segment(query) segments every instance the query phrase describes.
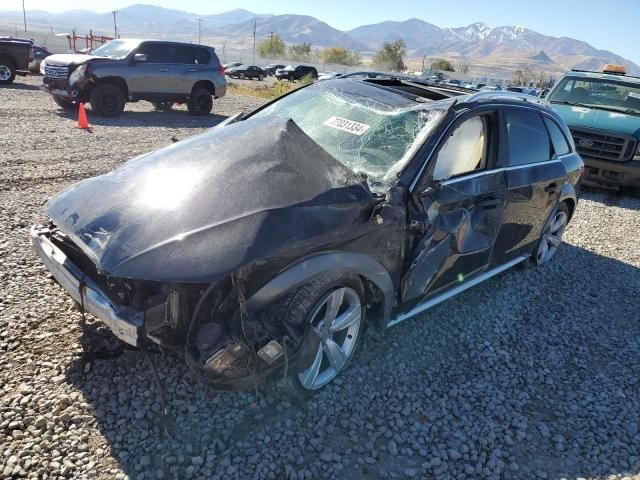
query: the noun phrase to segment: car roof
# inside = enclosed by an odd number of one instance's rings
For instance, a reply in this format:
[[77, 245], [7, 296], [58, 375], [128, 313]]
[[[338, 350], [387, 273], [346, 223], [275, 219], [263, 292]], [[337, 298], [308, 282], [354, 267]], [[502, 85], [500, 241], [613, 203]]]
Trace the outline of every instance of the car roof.
[[166, 40], [157, 39], [153, 39], [143, 38], [145, 39], [137, 38], [132, 38], [126, 37], [128, 38], [117, 38], [112, 41], [119, 40], [131, 41], [139, 43], [148, 42], [168, 44], [175, 45], [193, 47], [200, 47], [214, 50], [214, 47], [211, 46], [192, 43], [181, 42]]

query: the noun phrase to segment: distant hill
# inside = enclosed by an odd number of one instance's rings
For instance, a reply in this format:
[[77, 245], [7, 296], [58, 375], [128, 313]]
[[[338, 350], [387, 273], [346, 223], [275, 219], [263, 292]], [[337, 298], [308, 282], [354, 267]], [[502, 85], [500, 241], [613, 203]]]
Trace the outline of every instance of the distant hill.
[[[550, 71], [561, 72], [569, 68], [600, 69], [604, 63], [617, 63], [626, 65], [628, 73], [640, 75], [640, 67], [629, 60], [606, 50], [600, 50], [583, 41], [567, 37], [551, 37], [520, 26], [501, 26], [493, 28], [481, 22], [454, 28], [442, 28], [417, 18], [401, 21], [388, 21], [359, 27], [343, 32], [312, 16], [256, 14], [246, 10], [238, 9], [218, 14], [203, 15], [145, 4], [136, 4], [117, 11], [118, 31], [122, 36], [168, 38], [185, 41], [197, 41], [199, 21], [203, 40], [219, 47], [223, 42], [235, 50], [252, 48], [254, 20], [256, 24], [256, 38], [259, 42], [273, 32], [278, 32], [286, 43], [309, 42], [314, 47], [340, 46], [356, 50], [370, 56], [385, 43], [402, 37], [407, 45], [409, 58], [446, 57], [455, 63], [462, 62], [488, 67], [515, 68], [525, 63]], [[87, 10], [72, 10], [60, 13], [54, 13], [38, 10], [27, 10], [27, 19], [29, 26], [43, 30], [54, 29], [56, 33], [74, 28], [83, 34], [91, 29], [95, 33], [109, 35], [113, 33], [113, 17], [111, 12], [99, 13]], [[0, 27], [6, 31], [22, 23], [22, 11], [0, 11]]]
[[[308, 42], [315, 46], [330, 46], [335, 45], [355, 49], [366, 49], [367, 46], [353, 38], [346, 33], [338, 30], [312, 16], [298, 15], [277, 15], [256, 19], [256, 38], [261, 39], [265, 38], [272, 32], [277, 32], [285, 42], [296, 43]], [[217, 36], [223, 36], [231, 39], [252, 38], [253, 32], [254, 20], [252, 19], [243, 23], [225, 26], [217, 32]]]

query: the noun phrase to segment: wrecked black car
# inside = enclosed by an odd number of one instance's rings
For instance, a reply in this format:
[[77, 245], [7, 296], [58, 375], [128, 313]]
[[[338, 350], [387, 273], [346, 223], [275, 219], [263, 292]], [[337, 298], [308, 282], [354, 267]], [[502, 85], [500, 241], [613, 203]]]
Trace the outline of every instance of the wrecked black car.
[[223, 388], [250, 388], [274, 376], [287, 374], [304, 389], [313, 390], [328, 384], [351, 361], [366, 323], [379, 332], [523, 261], [548, 262], [560, 246], [562, 236], [576, 206], [583, 166], [564, 121], [543, 102], [525, 95], [484, 92], [455, 97], [440, 89], [398, 79], [338, 79], [298, 89], [247, 115], [234, 116], [205, 133], [131, 160], [111, 173], [77, 183], [47, 203], [48, 224], [32, 227], [31, 243], [53, 276], [83, 309], [105, 322], [117, 337], [135, 347], [153, 342], [165, 350], [179, 352], [201, 377]]

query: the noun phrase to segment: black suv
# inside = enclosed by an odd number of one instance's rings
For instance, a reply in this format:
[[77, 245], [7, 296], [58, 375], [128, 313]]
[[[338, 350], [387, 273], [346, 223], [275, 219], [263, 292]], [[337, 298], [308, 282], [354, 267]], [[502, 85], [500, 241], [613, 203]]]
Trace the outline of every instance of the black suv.
[[303, 65], [294, 66], [288, 66], [284, 68], [276, 70], [275, 77], [276, 75], [277, 80], [282, 80], [286, 79], [290, 81], [293, 81], [301, 79], [309, 74], [314, 80], [318, 78], [318, 73], [315, 67]]
[[33, 43], [31, 40], [9, 37], [0, 37], [0, 85], [6, 84], [10, 84], [14, 81], [16, 74], [24, 76], [28, 73], [29, 64], [33, 59]]
[[212, 97], [217, 98], [223, 97], [227, 91], [223, 68], [213, 48], [207, 46], [150, 40], [118, 39], [107, 43], [94, 50], [91, 55], [52, 55], [41, 62], [41, 71], [45, 76], [43, 81], [45, 90], [51, 94], [55, 102], [64, 109], [73, 109], [76, 102], [90, 102], [93, 111], [99, 115], [109, 117], [121, 114], [127, 101], [149, 100], [159, 109], [165, 108], [173, 103], [187, 103], [189, 112], [196, 115], [209, 114], [212, 108]]

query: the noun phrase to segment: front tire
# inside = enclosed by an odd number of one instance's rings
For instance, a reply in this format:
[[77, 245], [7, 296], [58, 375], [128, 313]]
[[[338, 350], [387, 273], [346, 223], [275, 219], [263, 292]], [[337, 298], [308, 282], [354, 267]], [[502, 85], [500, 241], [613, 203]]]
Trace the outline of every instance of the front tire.
[[54, 94], [53, 98], [54, 102], [61, 108], [66, 111], [73, 111], [76, 107], [76, 106], [73, 102], [66, 99], [62, 97], [56, 96]]
[[4, 59], [0, 59], [0, 85], [5, 85], [13, 83], [16, 75], [16, 71], [14, 63], [11, 60], [2, 58]]
[[123, 112], [126, 100], [122, 91], [115, 85], [106, 83], [97, 85], [91, 92], [90, 97], [90, 102], [92, 109], [97, 115], [105, 117], [114, 117], [119, 115]]
[[286, 296], [276, 304], [272, 311], [271, 319], [280, 322], [286, 322], [299, 326], [306, 331], [302, 344], [312, 346], [308, 361], [289, 383], [294, 388], [307, 392], [317, 390], [328, 384], [342, 372], [353, 358], [364, 329], [365, 319], [364, 289], [361, 280], [356, 276], [341, 274], [324, 276], [312, 281]]
[[213, 106], [213, 102], [211, 94], [207, 88], [195, 88], [189, 98], [187, 105], [189, 113], [193, 115], [206, 115], [210, 113]]
[[541, 265], [550, 261], [556, 253], [562, 243], [562, 238], [568, 224], [570, 215], [567, 203], [561, 202], [546, 222], [543, 232], [536, 248], [532, 255], [532, 261], [537, 265]]

